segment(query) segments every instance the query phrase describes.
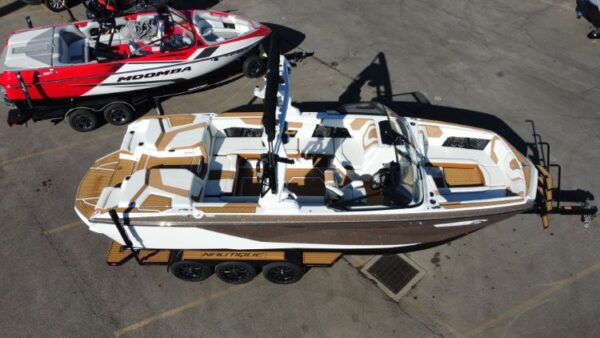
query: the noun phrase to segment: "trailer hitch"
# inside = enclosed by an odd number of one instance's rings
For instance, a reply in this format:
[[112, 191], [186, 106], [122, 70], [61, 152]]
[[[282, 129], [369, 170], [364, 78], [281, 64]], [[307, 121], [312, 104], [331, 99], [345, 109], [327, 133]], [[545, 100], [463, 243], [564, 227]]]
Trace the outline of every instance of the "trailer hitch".
[[[550, 168], [557, 168], [558, 175], [557, 180], [558, 184], [554, 186], [554, 180], [548, 169], [550, 169], [538, 164], [538, 192], [536, 198], [536, 204], [534, 212], [541, 216], [544, 228], [549, 228], [549, 220], [548, 216], [551, 214], [570, 215], [580, 215], [584, 227], [588, 228], [598, 211], [597, 206], [590, 204], [590, 200], [586, 199], [582, 201], [574, 201], [570, 199], [566, 199], [560, 185], [561, 177], [560, 165], [554, 164]], [[579, 191], [583, 194], [586, 192]]]

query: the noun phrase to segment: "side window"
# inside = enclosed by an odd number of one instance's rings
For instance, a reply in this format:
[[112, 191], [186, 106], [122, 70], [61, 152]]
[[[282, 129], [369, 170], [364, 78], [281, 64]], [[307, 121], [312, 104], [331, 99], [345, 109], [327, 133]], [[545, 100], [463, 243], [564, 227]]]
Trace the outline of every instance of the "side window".
[[235, 127], [232, 127], [224, 129], [224, 131], [227, 137], [262, 137], [263, 131], [261, 128], [245, 128]]
[[342, 128], [327, 126], [317, 125], [313, 133], [312, 137], [319, 138], [350, 138], [351, 136], [346, 128]]

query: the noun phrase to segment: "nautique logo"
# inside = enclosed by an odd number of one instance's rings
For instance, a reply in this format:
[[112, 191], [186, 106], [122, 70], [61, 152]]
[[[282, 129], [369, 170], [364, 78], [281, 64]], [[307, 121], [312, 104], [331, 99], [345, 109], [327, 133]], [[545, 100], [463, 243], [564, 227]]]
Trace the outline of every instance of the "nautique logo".
[[189, 66], [185, 66], [187, 67], [171, 69], [163, 71], [151, 72], [143, 74], [132, 75], [128, 76], [123, 76], [118, 78], [117, 82], [130, 81], [144, 79], [152, 78], [160, 76], [168, 75], [186, 72], [191, 71], [191, 67]]

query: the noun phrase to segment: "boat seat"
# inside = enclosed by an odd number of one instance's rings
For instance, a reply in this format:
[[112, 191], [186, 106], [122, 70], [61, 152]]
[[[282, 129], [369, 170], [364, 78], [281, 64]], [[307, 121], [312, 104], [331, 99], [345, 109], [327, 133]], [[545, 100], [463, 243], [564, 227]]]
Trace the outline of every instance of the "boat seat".
[[352, 167], [354, 170], [359, 171], [365, 168], [367, 163], [376, 159], [373, 155], [378, 147], [379, 143], [377, 129], [375, 123], [371, 122], [361, 129], [364, 130], [359, 138], [348, 138], [344, 139], [335, 151], [335, 156], [344, 168]]
[[333, 156], [335, 152], [334, 148], [335, 139], [331, 138], [320, 138], [312, 137], [310, 138], [299, 138], [299, 144], [300, 152], [303, 156], [310, 155], [326, 155]]
[[[208, 159], [212, 141], [206, 120], [192, 118], [182, 121], [176, 120], [170, 118], [159, 118], [143, 119], [136, 122], [130, 126], [129, 131], [126, 135], [120, 149], [131, 153], [142, 152], [151, 155], [162, 152], [167, 152], [175, 156], [180, 154], [184, 156], [200, 155]], [[186, 116], [179, 116], [182, 119]]]
[[89, 49], [86, 37], [79, 29], [74, 26], [66, 26], [55, 32], [55, 48], [58, 47], [57, 57], [54, 58], [55, 65], [59, 64], [74, 64], [85, 63], [89, 61]]
[[324, 171], [324, 179], [326, 195], [325, 197], [327, 201], [333, 201], [341, 199], [344, 195], [344, 193], [339, 187], [339, 181], [335, 169], [328, 169]]
[[[366, 189], [362, 180], [354, 180], [340, 188], [341, 176], [333, 169], [328, 169], [324, 171], [324, 176], [326, 195], [326, 202], [333, 202], [341, 200], [348, 201], [356, 199], [367, 195]], [[362, 200], [356, 200], [355, 203], [359, 204], [363, 204], [367, 203], [366, 199]]]
[[149, 170], [139, 170], [129, 177], [124, 180], [121, 189], [122, 191], [119, 200], [119, 207], [130, 207], [132, 204], [139, 208], [146, 200], [149, 196], [164, 196], [170, 198], [172, 207], [185, 207], [190, 206], [193, 200], [197, 200], [201, 194], [203, 189], [203, 183], [201, 179], [186, 169], [151, 169]]
[[215, 156], [210, 165], [210, 169], [208, 179], [206, 183], [206, 188], [205, 197], [215, 197], [223, 195], [232, 195], [235, 190], [235, 187], [237, 180], [239, 164], [239, 157], [236, 155], [226, 155], [222, 156]]
[[215, 139], [214, 152], [215, 154], [220, 155], [238, 154], [242, 155], [259, 155], [267, 152], [267, 148], [262, 144], [262, 139], [259, 137], [218, 137]]
[[121, 188], [111, 187], [106, 187], [102, 190], [96, 205], [96, 209], [110, 209], [118, 207], [119, 201], [121, 194]]
[[444, 180], [447, 186], [452, 187], [481, 186], [485, 185], [485, 179], [479, 165], [471, 163], [432, 163], [433, 166], [442, 168]]
[[203, 17], [204, 15], [198, 13], [193, 16], [193, 21], [194, 25], [198, 28], [201, 36], [206, 43], [211, 44], [219, 42], [226, 40], [215, 33], [215, 28], [224, 28], [223, 21], [213, 20]]

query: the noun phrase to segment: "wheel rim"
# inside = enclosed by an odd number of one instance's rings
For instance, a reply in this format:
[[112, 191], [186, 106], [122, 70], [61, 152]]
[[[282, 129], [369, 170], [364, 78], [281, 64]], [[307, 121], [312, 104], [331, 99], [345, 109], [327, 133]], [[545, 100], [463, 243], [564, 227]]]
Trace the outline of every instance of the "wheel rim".
[[248, 280], [251, 276], [251, 272], [247, 267], [239, 265], [231, 265], [221, 271], [222, 278], [226, 280], [233, 282], [242, 282]]
[[122, 123], [126, 121], [127, 119], [127, 114], [122, 110], [117, 108], [113, 108], [109, 110], [109, 116], [111, 121], [117, 123]]
[[63, 8], [63, 5], [61, 0], [47, 0], [49, 1], [48, 5], [54, 9], [58, 10]]
[[292, 267], [280, 265], [273, 267], [266, 272], [270, 280], [276, 283], [288, 283], [296, 279], [297, 277], [296, 271]]
[[204, 278], [205, 274], [205, 269], [203, 266], [191, 264], [189, 263], [182, 263], [177, 266], [177, 274], [183, 278], [186, 279], [194, 280]]
[[93, 125], [91, 119], [85, 116], [79, 116], [75, 118], [74, 125], [80, 130], [86, 130], [91, 129], [92, 125]]

